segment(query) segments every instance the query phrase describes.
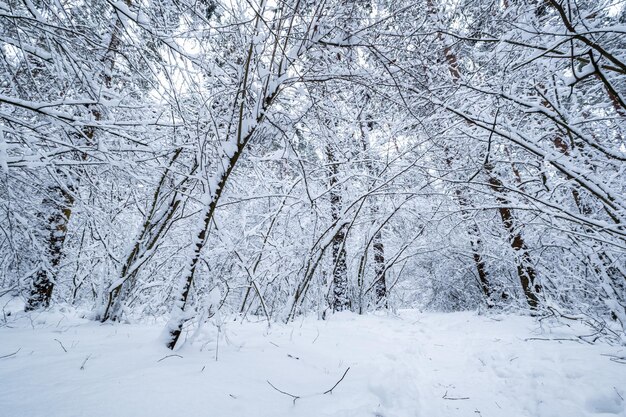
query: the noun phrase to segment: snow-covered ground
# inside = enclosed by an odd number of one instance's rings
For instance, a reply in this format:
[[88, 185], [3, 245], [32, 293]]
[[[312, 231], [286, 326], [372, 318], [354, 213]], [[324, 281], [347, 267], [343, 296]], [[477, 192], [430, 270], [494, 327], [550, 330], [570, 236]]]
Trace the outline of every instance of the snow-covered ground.
[[[216, 326], [207, 324], [194, 341], [176, 352], [167, 351], [159, 341], [162, 324], [120, 325], [98, 324], [58, 310], [19, 318], [11, 315], [0, 329], [0, 356], [9, 355], [0, 359], [0, 417], [74, 417], [173, 416], [196, 417], [369, 416], [392, 417], [417, 416], [569, 417], [626, 415], [626, 365], [614, 360], [626, 356], [625, 347], [553, 339], [573, 339], [587, 329], [537, 322], [531, 318], [511, 316], [482, 316], [475, 313], [432, 314], [404, 311], [399, 316], [338, 314], [323, 322], [308, 317], [287, 325], [276, 324], [225, 322], [218, 336]], [[331, 393], [323, 394], [339, 381], [349, 367], [349, 371]], [[295, 400], [278, 390], [300, 397]]]

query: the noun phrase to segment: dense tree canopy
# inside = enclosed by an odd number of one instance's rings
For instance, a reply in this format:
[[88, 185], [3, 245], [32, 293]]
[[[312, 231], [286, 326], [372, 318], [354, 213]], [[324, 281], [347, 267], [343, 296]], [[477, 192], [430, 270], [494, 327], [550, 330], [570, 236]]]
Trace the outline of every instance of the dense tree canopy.
[[45, 308], [55, 301], [87, 306], [97, 321], [119, 321], [147, 315], [169, 316], [167, 345], [173, 349], [181, 334], [222, 309], [268, 320], [289, 320], [305, 312], [357, 311], [409, 307], [451, 311], [483, 306], [586, 318], [600, 330], [623, 334], [626, 318], [626, 9], [620, 1], [521, 0], [397, 1], [375, 0], [335, 1], [139, 0], [107, 1], [0, 0], [0, 289], [25, 297], [27, 309]]

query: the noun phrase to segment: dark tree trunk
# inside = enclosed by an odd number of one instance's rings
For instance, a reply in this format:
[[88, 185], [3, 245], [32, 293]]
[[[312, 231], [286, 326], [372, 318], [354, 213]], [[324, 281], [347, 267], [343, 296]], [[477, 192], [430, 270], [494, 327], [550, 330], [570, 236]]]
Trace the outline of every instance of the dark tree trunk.
[[385, 262], [384, 245], [382, 239], [382, 232], [378, 231], [374, 237], [373, 245], [375, 270], [375, 275], [376, 279], [374, 288], [376, 296], [376, 306], [380, 308], [387, 308], [387, 296], [386, 273]]
[[[470, 246], [479, 281], [480, 287], [485, 296], [486, 302], [488, 307], [493, 306], [493, 289], [488, 277], [487, 269], [481, 253], [482, 249], [482, 241], [480, 235], [480, 231], [472, 219], [468, 229], [470, 237]], [[458, 202], [461, 208], [461, 211], [467, 221], [470, 221], [467, 211], [470, 205], [468, 201], [464, 197], [458, 188], [456, 192]], [[506, 298], [504, 293], [502, 298]]]
[[498, 210], [503, 223], [509, 235], [510, 244], [516, 255], [517, 273], [527, 302], [530, 308], [534, 310], [539, 306], [539, 300], [538, 296], [541, 292], [541, 287], [536, 281], [536, 272], [532, 264], [532, 259], [526, 244], [520, 232], [516, 227], [514, 218], [510, 208], [510, 203], [504, 195], [504, 188], [502, 183], [493, 173], [492, 164], [486, 163], [485, 168], [489, 176], [489, 184], [496, 193], [496, 199], [500, 205]]
[[334, 296], [333, 307], [334, 311], [342, 311], [350, 308], [350, 300], [348, 290], [347, 268], [346, 257], [346, 253], [344, 245], [345, 234], [342, 229], [334, 236], [332, 244], [332, 257], [334, 262], [333, 277], [333, 292]]
[[[202, 250], [207, 241], [209, 228], [217, 206], [228, 180], [244, 150], [248, 142], [255, 132], [256, 128], [264, 119], [267, 111], [278, 93], [278, 89], [266, 90], [260, 111], [256, 117], [256, 126], [243, 130], [245, 95], [245, 89], [243, 90], [239, 112], [237, 134], [236, 148], [225, 164], [224, 169], [219, 176], [214, 190], [206, 190], [211, 193], [200, 229], [197, 235], [196, 246], [192, 255], [188, 271], [183, 278], [179, 294], [175, 300], [173, 315], [168, 325], [168, 333], [166, 345], [169, 349], [174, 349], [180, 337], [184, 325], [187, 320], [185, 316], [185, 310], [188, 298]], [[248, 67], [244, 76], [242, 87], [247, 87]], [[248, 58], [250, 61], [253, 51], [252, 44], [248, 52]]]
[[[341, 227], [332, 238], [332, 260], [334, 265], [332, 274], [333, 278], [333, 311], [342, 311], [350, 308], [350, 303], [345, 246], [345, 228]], [[337, 188], [338, 181], [337, 176], [338, 170], [334, 154], [330, 146], [327, 146], [326, 151], [331, 173], [329, 183], [331, 188], [330, 195], [331, 212], [333, 222], [337, 222], [341, 214], [342, 200], [340, 192]]]
[[142, 238], [137, 240], [121, 271], [119, 282], [114, 288], [109, 291], [107, 304], [104, 311], [100, 319], [103, 322], [108, 320], [117, 321], [121, 319], [124, 304], [131, 294], [135, 285], [136, 278], [140, 270], [140, 266], [146, 262], [150, 257], [149, 253], [153, 250], [159, 241], [168, 230], [181, 201], [178, 195], [174, 195], [166, 211], [160, 219], [156, 219], [157, 223], [145, 223]]
[[45, 308], [49, 306], [56, 277], [63, 253], [63, 247], [66, 236], [68, 224], [74, 200], [72, 195], [59, 187], [54, 187], [49, 190], [51, 197], [44, 202], [44, 206], [48, 208], [46, 230], [47, 232], [46, 253], [44, 265], [41, 265], [34, 278], [29, 296], [25, 306], [25, 311], [30, 311], [41, 308]]
[[[374, 267], [375, 277], [374, 286], [377, 308], [387, 308], [387, 287], [386, 278], [385, 255], [382, 228], [378, 228], [373, 237], [372, 246], [374, 253]], [[365, 167], [369, 175], [375, 178], [380, 176], [373, 163], [373, 156], [370, 150], [370, 137], [374, 131], [376, 124], [370, 112], [365, 112], [364, 120], [360, 120], [362, 149], [364, 154], [365, 162]], [[380, 210], [378, 202], [374, 197], [370, 198], [371, 205], [370, 210], [373, 218], [376, 219]], [[365, 253], [361, 261], [362, 264], [359, 269], [359, 286], [363, 286], [364, 263], [367, 255]], [[364, 97], [364, 106], [367, 106], [370, 101], [370, 96], [366, 93]], [[359, 305], [359, 313], [362, 313], [362, 301], [360, 294]], [[377, 181], [375, 179], [371, 185], [373, 187]], [[369, 247], [369, 243], [364, 250], [367, 251]], [[359, 119], [363, 119], [360, 112]]]
[[182, 287], [174, 305], [175, 313], [169, 325], [169, 333], [166, 345], [169, 349], [174, 349], [179, 338], [182, 332], [183, 326], [186, 321], [184, 314], [189, 294], [200, 258], [201, 252], [206, 243], [210, 224], [213, 218], [217, 204], [222, 194], [228, 179], [244, 149], [251, 135], [251, 132], [243, 141], [239, 143], [236, 151], [230, 159], [226, 168], [221, 175], [209, 202], [199, 231], [187, 274], [183, 279]]
[[[121, 270], [120, 275], [115, 285], [109, 289], [106, 305], [103, 312], [97, 319], [103, 322], [109, 320], [120, 321], [124, 304], [132, 292], [141, 266], [149, 259], [160, 241], [170, 228], [181, 201], [179, 191], [180, 187], [184, 187], [187, 179], [174, 186], [173, 195], [168, 201], [164, 195], [167, 191], [166, 183], [170, 175], [170, 169], [182, 152], [182, 148], [178, 148], [170, 160], [168, 167], [163, 173], [153, 195], [152, 202], [141, 231]], [[193, 164], [189, 176], [193, 175], [197, 168], [197, 164]], [[167, 204], [166, 210], [159, 210], [160, 204]]]
[[[49, 235], [47, 239], [48, 264], [39, 269], [34, 279], [30, 295], [25, 307], [26, 311], [49, 306], [54, 286], [54, 282], [63, 253], [62, 252], [67, 232], [67, 226], [71, 216], [74, 202], [71, 177], [64, 188], [60, 186], [52, 188], [51, 193], [57, 201], [51, 201], [50, 213], [48, 219], [48, 225]], [[119, 48], [120, 41], [119, 36], [123, 23], [116, 17], [111, 30], [111, 38], [102, 59], [105, 69], [100, 75], [102, 83], [110, 89], [112, 80], [111, 73], [115, 63], [115, 56]], [[78, 135], [77, 141], [88, 146], [94, 145], [96, 130], [94, 126], [87, 126], [82, 128], [82, 135]], [[87, 105], [86, 109], [93, 117], [97, 121], [101, 120], [102, 114], [97, 106]], [[76, 159], [87, 160], [87, 154], [81, 153]], [[131, 4], [130, 0], [124, 0], [127, 5]]]
[[[474, 220], [470, 218], [470, 213], [471, 205], [470, 201], [466, 198], [461, 189], [455, 188], [454, 193], [462, 215], [468, 223], [468, 231], [472, 256], [478, 277], [480, 288], [484, 294], [487, 306], [492, 307], [494, 303], [492, 285], [489, 280], [487, 268], [482, 255], [482, 242], [480, 230]], [[452, 159], [449, 148], [444, 148], [446, 164], [452, 170]], [[506, 299], [507, 297], [506, 293], [503, 293], [501, 298]]]
[[[479, 250], [481, 243], [480, 238], [471, 238], [472, 255], [476, 268], [481, 288], [486, 298], [488, 307], [493, 306], [492, 289], [487, 276], [486, 266]], [[476, 227], [470, 227], [470, 233], [474, 236], [478, 236], [478, 231]]]
[[[493, 289], [488, 277], [487, 269], [482, 256], [481, 251], [482, 242], [480, 236], [480, 231], [476, 225], [472, 224], [469, 229], [471, 250], [479, 279], [480, 287], [486, 298], [487, 306], [493, 305]], [[437, 39], [444, 45], [443, 54], [448, 66], [448, 71], [455, 85], [461, 78], [457, 57], [441, 32], [437, 32]], [[469, 201], [462, 195], [461, 190], [457, 189], [455, 191], [460, 208], [463, 214], [467, 218], [467, 209], [470, 205]], [[432, 0], [427, 0], [428, 12], [432, 17], [438, 13]], [[452, 160], [448, 154], [449, 151], [446, 147], [446, 162], [449, 168], [452, 166]], [[503, 291], [502, 298], [505, 299], [508, 297]]]

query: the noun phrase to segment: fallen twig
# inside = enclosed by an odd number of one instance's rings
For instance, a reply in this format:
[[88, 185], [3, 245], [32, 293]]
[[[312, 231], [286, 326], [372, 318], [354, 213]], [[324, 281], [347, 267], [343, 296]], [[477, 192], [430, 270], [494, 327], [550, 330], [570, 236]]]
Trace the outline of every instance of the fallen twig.
[[2, 359], [14, 356], [15, 355], [22, 349], [20, 347], [18, 350], [12, 353], [6, 355], [0, 356], [0, 359]]
[[526, 341], [532, 341], [536, 340], [543, 341], [571, 341], [579, 343], [581, 343], [581, 341], [577, 339], [565, 338], [541, 338], [534, 337], [530, 338], [527, 338], [523, 340]]
[[[577, 336], [579, 339], [588, 344], [594, 344], [600, 337], [600, 335], [599, 334], [595, 334], [593, 335], [581, 335]], [[593, 337], [595, 338], [591, 341], [586, 340], [585, 337]]]
[[66, 354], [68, 352], [60, 340], [56, 339], [53, 339], [58, 342]]
[[313, 341], [312, 342], [313, 345], [319, 337], [320, 336], [319, 329], [315, 329], [317, 330], [317, 334]]
[[448, 400], [468, 400], [471, 398], [467, 397], [448, 397], [447, 395], [447, 391], [446, 391], [443, 396], [442, 398]]
[[85, 365], [89, 358], [90, 358], [91, 354], [87, 356], [83, 362], [80, 368], [80, 370], [84, 370]]
[[265, 381], [275, 390], [279, 392], [292, 398], [293, 400], [294, 405], [297, 399], [301, 398], [300, 396], [294, 395], [287, 392], [281, 390], [276, 387], [268, 380]]
[[330, 393], [331, 395], [333, 391], [345, 377], [348, 372], [350, 369], [350, 367], [348, 367], [345, 371], [342, 376], [333, 386], [333, 387], [323, 393], [324, 395]]
[[165, 359], [172, 357], [176, 357], [183, 358], [181, 355], [175, 354], [170, 354], [172, 355], [167, 355], [164, 357], [158, 360], [157, 363], [160, 362]]
[[614, 362], [622, 364], [626, 364], [626, 356], [620, 356], [609, 354], [601, 354], [601, 356], [604, 356], [609, 357], [610, 360]]
[[[329, 389], [320, 394], [316, 394], [306, 395], [308, 396], [323, 395], [328, 394], [332, 394], [333, 390], [341, 383], [347, 374], [351, 367], [348, 367], [344, 372], [340, 379]], [[279, 392], [292, 398], [294, 405], [296, 402], [296, 400], [302, 398], [302, 396], [292, 394], [288, 392], [279, 389], [275, 386], [268, 380], [265, 381], [275, 390]]]

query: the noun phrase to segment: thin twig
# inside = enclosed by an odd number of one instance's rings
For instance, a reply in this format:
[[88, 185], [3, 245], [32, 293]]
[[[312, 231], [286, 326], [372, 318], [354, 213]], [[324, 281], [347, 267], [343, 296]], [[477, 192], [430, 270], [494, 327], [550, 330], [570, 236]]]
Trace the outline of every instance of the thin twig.
[[18, 350], [12, 353], [6, 355], [0, 356], [0, 359], [2, 359], [10, 357], [16, 355], [21, 349], [20, 347]]
[[172, 355], [167, 355], [164, 357], [158, 360], [157, 362], [161, 362], [161, 361], [170, 357], [175, 357], [184, 358], [180, 355], [176, 354], [170, 354]]
[[533, 337], [531, 338], [527, 338], [523, 340], [526, 341], [532, 341], [536, 340], [543, 341], [570, 341], [580, 343], [580, 340], [576, 339], [564, 338], [541, 338]]
[[[294, 405], [296, 402], [296, 400], [302, 398], [301, 396], [292, 394], [285, 391], [279, 389], [275, 386], [268, 380], [265, 381], [274, 389], [279, 392], [292, 398]], [[347, 374], [350, 369], [350, 367], [348, 367], [343, 374], [339, 380], [329, 389], [323, 392], [321, 395], [329, 394], [329, 393], [332, 394], [333, 390], [341, 383]], [[312, 394], [315, 395], [319, 395], [321, 394]]]
[[219, 343], [220, 333], [221, 327], [219, 326], [217, 326], [218, 331], [217, 332], [216, 342], [215, 357], [215, 361], [218, 361]]
[[89, 358], [90, 358], [91, 354], [87, 356], [83, 362], [80, 368], [80, 370], [84, 370], [85, 365]]
[[446, 391], [443, 396], [442, 398], [448, 400], [468, 400], [471, 398], [467, 397], [448, 397], [447, 395], [447, 391]]
[[323, 393], [324, 395], [330, 393], [331, 395], [333, 391], [339, 384], [343, 380], [350, 369], [350, 367], [348, 367], [345, 371], [342, 376], [333, 386], [333, 387]]
[[317, 330], [317, 334], [313, 341], [312, 342], [313, 345], [319, 337], [320, 335], [319, 329], [315, 329]]
[[599, 355], [609, 357], [610, 360], [614, 362], [622, 364], [626, 364], [626, 356], [620, 356], [609, 354], [601, 354]]
[[272, 387], [272, 388], [280, 393], [281, 393], [290, 397], [293, 399], [293, 404], [295, 404], [296, 400], [302, 397], [295, 395], [294, 395], [287, 392], [281, 390], [276, 387], [268, 380], [265, 381]]
[[53, 339], [58, 342], [66, 354], [68, 352], [60, 340], [56, 339]]

